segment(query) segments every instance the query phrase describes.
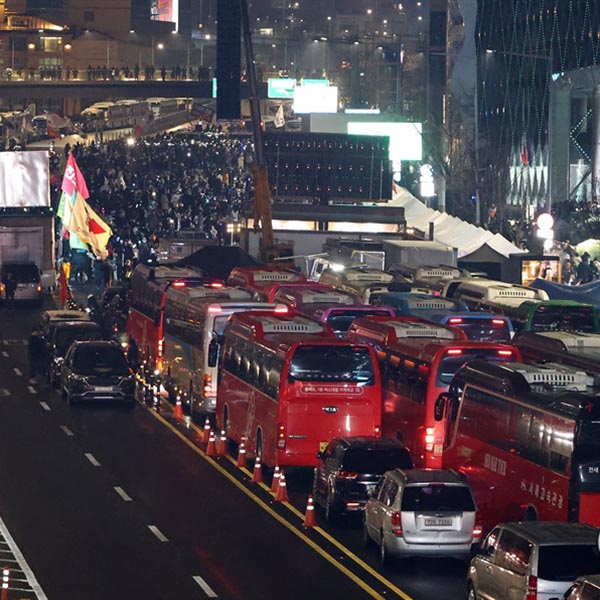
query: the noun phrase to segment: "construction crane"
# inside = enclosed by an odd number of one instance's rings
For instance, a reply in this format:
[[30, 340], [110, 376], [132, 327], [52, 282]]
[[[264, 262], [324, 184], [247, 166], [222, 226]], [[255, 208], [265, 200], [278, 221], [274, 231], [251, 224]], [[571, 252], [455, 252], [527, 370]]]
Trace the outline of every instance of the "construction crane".
[[253, 165], [254, 185], [254, 205], [253, 209], [255, 226], [258, 221], [261, 233], [259, 256], [261, 260], [267, 263], [272, 263], [278, 259], [288, 257], [294, 253], [290, 243], [277, 243], [274, 236], [272, 220], [272, 204], [267, 167], [264, 155], [262, 122], [252, 40], [249, 20], [247, 0], [241, 0], [242, 31], [245, 50], [246, 66], [246, 74], [249, 87], [249, 101], [251, 116], [255, 155], [255, 160]]

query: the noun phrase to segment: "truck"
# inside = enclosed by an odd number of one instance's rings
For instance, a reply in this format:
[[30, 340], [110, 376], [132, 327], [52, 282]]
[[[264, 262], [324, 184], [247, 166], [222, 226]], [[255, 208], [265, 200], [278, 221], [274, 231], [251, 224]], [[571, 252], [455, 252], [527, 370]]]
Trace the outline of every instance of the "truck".
[[401, 271], [403, 267], [415, 268], [426, 265], [431, 266], [435, 266], [444, 265], [448, 267], [457, 267], [457, 249], [453, 247], [435, 241], [427, 240], [384, 240], [383, 245], [385, 253], [385, 270], [390, 272], [397, 271]]

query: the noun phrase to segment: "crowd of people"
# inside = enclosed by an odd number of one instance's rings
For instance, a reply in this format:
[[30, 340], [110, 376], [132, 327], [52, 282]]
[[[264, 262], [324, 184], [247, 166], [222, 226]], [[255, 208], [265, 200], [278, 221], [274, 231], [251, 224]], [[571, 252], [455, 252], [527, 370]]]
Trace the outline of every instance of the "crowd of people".
[[[81, 252], [71, 251], [72, 280], [81, 280], [82, 275], [94, 279], [99, 287], [123, 278], [136, 261], [153, 262], [161, 237], [176, 237], [186, 231], [200, 237], [226, 240], [226, 224], [237, 221], [243, 208], [252, 202], [253, 189], [250, 165], [252, 148], [248, 139], [229, 136], [214, 128], [192, 133], [165, 133], [150, 138], [138, 139], [131, 146], [123, 139], [86, 146], [79, 144], [64, 149], [72, 152], [85, 179], [90, 193], [90, 204], [112, 228], [113, 234], [108, 247], [112, 276], [99, 264], [84, 260]], [[68, 257], [68, 245], [64, 244], [63, 257]], [[56, 203], [61, 193], [57, 190]]]

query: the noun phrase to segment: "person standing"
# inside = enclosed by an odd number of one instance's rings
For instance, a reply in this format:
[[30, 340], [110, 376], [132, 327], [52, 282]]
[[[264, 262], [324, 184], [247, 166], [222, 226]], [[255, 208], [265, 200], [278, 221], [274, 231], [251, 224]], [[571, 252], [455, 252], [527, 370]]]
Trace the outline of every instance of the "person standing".
[[14, 306], [16, 289], [17, 289], [17, 283], [12, 272], [8, 272], [5, 278], [4, 282], [7, 306]]

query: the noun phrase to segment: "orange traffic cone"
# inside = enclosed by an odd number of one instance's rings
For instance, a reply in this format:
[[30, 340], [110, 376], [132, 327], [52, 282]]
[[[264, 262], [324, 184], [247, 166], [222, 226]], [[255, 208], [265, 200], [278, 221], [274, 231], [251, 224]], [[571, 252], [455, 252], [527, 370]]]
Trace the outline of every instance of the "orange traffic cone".
[[271, 492], [276, 493], [278, 489], [280, 480], [280, 470], [279, 466], [276, 466], [274, 470], [272, 482], [271, 487]]
[[183, 419], [183, 412], [181, 400], [180, 396], [177, 396], [176, 402], [174, 407], [173, 414], [174, 418], [181, 420]]
[[207, 456], [217, 456], [216, 441], [215, 436], [213, 431], [211, 429], [209, 436], [209, 438], [206, 453]]
[[206, 443], [208, 443], [210, 437], [211, 429], [210, 421], [209, 417], [206, 417], [204, 427], [202, 433], [202, 441]]
[[246, 454], [245, 441], [242, 439], [239, 446], [238, 450], [237, 465], [239, 468], [244, 469], [246, 468]]
[[313, 527], [316, 525], [315, 516], [315, 512], [313, 500], [312, 495], [309, 495], [308, 500], [305, 516], [303, 524], [304, 527]]
[[282, 469], [280, 472], [279, 483], [276, 494], [275, 500], [281, 502], [288, 502], [288, 498], [287, 493], [285, 475]]
[[217, 453], [221, 456], [226, 454], [227, 448], [227, 438], [225, 430], [221, 430], [221, 432], [217, 449]]
[[257, 483], [262, 483], [263, 481], [261, 461], [259, 457], [258, 456], [255, 460], [253, 471], [252, 480], [252, 482]]

